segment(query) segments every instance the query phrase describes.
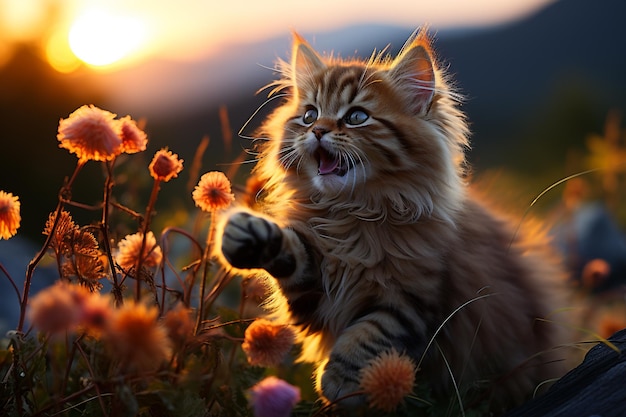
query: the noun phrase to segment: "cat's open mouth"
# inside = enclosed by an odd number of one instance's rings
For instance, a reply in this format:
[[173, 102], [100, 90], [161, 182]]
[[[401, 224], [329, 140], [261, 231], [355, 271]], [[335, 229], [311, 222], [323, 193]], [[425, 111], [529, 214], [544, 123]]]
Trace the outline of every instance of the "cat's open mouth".
[[344, 176], [347, 172], [350, 167], [347, 163], [343, 162], [341, 157], [337, 157], [326, 150], [322, 147], [319, 147], [316, 151], [314, 155], [318, 163], [318, 175], [331, 175]]

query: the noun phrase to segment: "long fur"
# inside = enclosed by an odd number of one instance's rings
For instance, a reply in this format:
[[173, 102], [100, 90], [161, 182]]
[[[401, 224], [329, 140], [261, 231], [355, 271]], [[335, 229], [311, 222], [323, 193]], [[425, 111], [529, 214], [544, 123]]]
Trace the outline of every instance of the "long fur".
[[[456, 383], [467, 387], [486, 381], [495, 408], [505, 408], [526, 398], [539, 383], [559, 375], [560, 368], [552, 362], [555, 348], [561, 343], [562, 331], [545, 320], [562, 305], [557, 288], [564, 275], [543, 234], [527, 227], [516, 235], [514, 223], [492, 210], [467, 184], [464, 150], [468, 147], [468, 124], [459, 108], [460, 96], [453, 89], [447, 75], [438, 67], [429, 39], [424, 31], [413, 34], [396, 58], [374, 53], [369, 61], [323, 58], [296, 34], [291, 63], [279, 63], [281, 78], [271, 85], [271, 94], [286, 94], [281, 104], [258, 131], [258, 163], [253, 173], [264, 186], [253, 214], [278, 225], [283, 235], [282, 251], [295, 256], [297, 267], [288, 278], [268, 280], [274, 291], [269, 306], [275, 318], [299, 327], [303, 360], [318, 363], [317, 379], [319, 392], [331, 401], [358, 388], [359, 370], [378, 354], [392, 347], [413, 356], [437, 393], [447, 393], [453, 388], [442, 355], [452, 368]], [[331, 151], [350, 169], [342, 179], [319, 175], [312, 128], [323, 126]], [[365, 110], [370, 118], [361, 126], [347, 126], [340, 116], [354, 107]], [[320, 113], [316, 121], [308, 127], [300, 119], [310, 106]], [[460, 306], [476, 298], [464, 308], [450, 316]], [[440, 332], [433, 338], [438, 327], [445, 322]]]

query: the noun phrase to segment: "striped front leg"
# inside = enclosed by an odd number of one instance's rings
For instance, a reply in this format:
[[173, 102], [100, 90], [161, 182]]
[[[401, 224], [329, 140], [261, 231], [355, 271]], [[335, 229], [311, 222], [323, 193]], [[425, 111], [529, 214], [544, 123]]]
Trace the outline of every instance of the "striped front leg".
[[417, 318], [415, 323], [407, 323], [411, 319], [402, 311], [394, 307], [373, 304], [365, 314], [356, 318], [354, 322], [338, 337], [327, 362], [318, 369], [317, 382], [317, 387], [328, 401], [340, 400], [341, 406], [350, 408], [359, 407], [365, 404], [366, 398], [362, 395], [349, 395], [360, 391], [360, 380], [361, 370], [383, 353], [394, 350], [400, 353], [413, 355], [417, 346], [423, 345], [424, 337], [420, 329], [420, 322]]
[[230, 216], [224, 228], [222, 238], [222, 252], [227, 261], [233, 266], [240, 269], [263, 268], [276, 279], [286, 299], [292, 316], [295, 320], [295, 324], [303, 325], [313, 329], [317, 327], [315, 320], [317, 310], [322, 291], [319, 262], [314, 250], [300, 235], [290, 228], [280, 228], [277, 224], [262, 217], [256, 216], [247, 212], [236, 212]]

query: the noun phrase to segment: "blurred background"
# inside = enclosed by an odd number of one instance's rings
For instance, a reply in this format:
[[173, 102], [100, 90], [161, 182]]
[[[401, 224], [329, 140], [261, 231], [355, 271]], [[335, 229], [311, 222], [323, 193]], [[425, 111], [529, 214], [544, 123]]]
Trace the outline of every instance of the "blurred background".
[[[277, 58], [289, 58], [291, 30], [299, 31], [317, 50], [347, 56], [369, 57], [375, 47], [395, 53], [416, 28], [428, 24], [440, 61], [456, 79], [472, 129], [472, 148], [469, 154], [474, 176], [487, 185], [494, 197], [514, 204], [517, 212], [523, 212], [537, 194], [563, 177], [592, 168], [601, 168], [601, 172], [583, 176], [585, 183], [569, 196], [602, 202], [618, 247], [622, 246], [621, 226], [626, 218], [621, 201], [621, 174], [626, 158], [622, 117], [626, 106], [626, 3], [621, 0], [510, 0], [505, 2], [444, 0], [415, 2], [388, 0], [374, 7], [355, 0], [303, 2], [265, 1], [153, 0], [0, 0], [0, 189], [18, 195], [22, 203], [22, 225], [14, 246], [25, 240], [43, 243], [41, 232], [64, 178], [72, 172], [76, 159], [56, 143], [57, 123], [83, 104], [93, 104], [122, 116], [128, 114], [144, 123], [150, 141], [148, 151], [137, 157], [146, 164], [120, 162], [119, 185], [131, 179], [149, 192], [150, 181], [146, 167], [155, 151], [166, 145], [190, 164], [203, 137], [210, 137], [200, 173], [216, 169], [227, 172], [249, 142], [236, 134], [250, 135], [261, 120], [262, 112], [245, 124], [267, 97], [254, 93], [276, 77], [273, 67]], [[165, 184], [159, 202], [161, 212], [185, 222], [184, 212], [193, 206], [188, 187], [196, 182], [187, 168], [176, 182]], [[73, 191], [78, 200], [90, 204], [102, 199], [101, 166], [90, 162]], [[535, 209], [546, 217], [560, 217], [564, 187], [559, 186], [544, 196]], [[244, 164], [233, 180], [243, 184], [249, 164]], [[0, 242], [0, 261], [7, 262], [7, 242]], [[141, 194], [134, 208], [140, 209], [149, 196]], [[19, 251], [27, 263], [35, 251]]]

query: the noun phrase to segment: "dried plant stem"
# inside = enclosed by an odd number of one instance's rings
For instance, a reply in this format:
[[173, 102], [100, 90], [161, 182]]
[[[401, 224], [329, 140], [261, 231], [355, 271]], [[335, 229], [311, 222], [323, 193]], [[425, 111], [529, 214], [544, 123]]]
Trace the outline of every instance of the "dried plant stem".
[[[203, 253], [203, 249], [201, 244], [188, 232], [186, 230], [175, 227], [166, 227], [161, 233], [161, 245], [164, 255], [162, 260], [163, 264], [167, 263], [170, 268], [174, 271], [175, 269], [172, 265], [167, 256], [168, 250], [168, 244], [167, 244], [169, 235], [173, 232], [178, 233], [188, 238], [188, 239], [194, 247], [198, 249], [198, 253]], [[186, 308], [190, 308], [192, 290], [195, 283], [195, 278], [202, 260], [194, 261], [192, 273], [192, 277], [190, 285], [186, 286], [177, 273], [176, 275], [183, 289], [183, 302]]]
[[[78, 350], [84, 360], [91, 377], [93, 381], [96, 381], [96, 376], [92, 367], [86, 354], [80, 345], [80, 340], [76, 340], [74, 345]], [[97, 394], [97, 396], [103, 415], [107, 415], [106, 408], [102, 399], [103, 394], [100, 389], [97, 383], [94, 383], [94, 387]]]
[[71, 196], [71, 187], [77, 175], [85, 164], [85, 160], [79, 160], [72, 175], [63, 186], [60, 191], [57, 205], [55, 209], [55, 213], [53, 225], [41, 249], [29, 263], [27, 268], [23, 291], [20, 301], [20, 314], [17, 329], [18, 336], [12, 340], [13, 348], [13, 368], [15, 388], [15, 402], [18, 416], [23, 415], [23, 401], [20, 387], [20, 375], [19, 377], [21, 346], [18, 345], [17, 339], [21, 340], [25, 319], [26, 311], [33, 274], [36, 267], [40, 262], [45, 254], [53, 238], [60, 219], [62, 210], [66, 201], [70, 200]]
[[[223, 268], [221, 268], [215, 273], [214, 280], [213, 278], [214, 283], [213, 287], [210, 293], [204, 298], [206, 303], [209, 303], [204, 306], [205, 310], [209, 311], [219, 295], [222, 291], [230, 282], [233, 277], [234, 276]], [[240, 319], [242, 316], [240, 313]]]
[[112, 188], [114, 184], [113, 175], [112, 175], [114, 160], [112, 162], [105, 164], [107, 168], [107, 178], [105, 183], [103, 201], [102, 214], [101, 231], [105, 248], [105, 252], [107, 256], [111, 273], [113, 285], [113, 289], [112, 291], [116, 305], [119, 307], [123, 304], [123, 298], [121, 288], [117, 279], [117, 275], [110, 245], [110, 241], [108, 228], [109, 222], [110, 204]]
[[213, 209], [210, 214], [210, 223], [208, 236], [203, 258], [203, 263], [204, 265], [202, 278], [198, 312], [195, 329], [194, 333], [197, 335], [204, 316], [204, 301], [206, 289], [206, 283], [208, 275], [208, 271], [211, 265], [211, 256], [215, 230], [215, 223], [216, 213]]
[[20, 315], [17, 328], [17, 332], [22, 332], [24, 324], [26, 310], [32, 277], [35, 269], [45, 254], [53, 238], [60, 219], [62, 210], [66, 201], [71, 198], [71, 187], [77, 175], [87, 161], [79, 160], [72, 175], [59, 192], [59, 200], [56, 207], [54, 221], [49, 233], [41, 249], [29, 263], [27, 267], [26, 277], [24, 283], [24, 287], [20, 304]]
[[[95, 384], [91, 384], [80, 390], [74, 392], [66, 397], [62, 398], [59, 402], [60, 403], [67, 403], [77, 398], [79, 398], [96, 387]], [[59, 404], [54, 402], [47, 405], [40, 409], [37, 413], [33, 414], [32, 413], [32, 417], [43, 416], [55, 415], [62, 414], [70, 409], [63, 410], [59, 412], [52, 414], [47, 413], [52, 408]], [[101, 396], [108, 395], [114, 395], [111, 393], [104, 394], [99, 395]]]
[[160, 187], [161, 180], [155, 179], [148, 204], [145, 212], [145, 216], [141, 225], [142, 241], [135, 266], [135, 274], [136, 288], [135, 293], [136, 301], [139, 301], [141, 297], [141, 270], [144, 259], [144, 253], [146, 246], [147, 235], [149, 228], [152, 214]]
[[[66, 391], [67, 383], [69, 379], [73, 364], [77, 346], [81, 339], [83, 338], [84, 334], [81, 334], [73, 343], [66, 362], [66, 366], [63, 380], [62, 380], [60, 392], [62, 396]], [[66, 339], [66, 346], [68, 344]], [[66, 338], [68, 337], [66, 333]]]
[[0, 269], [7, 278], [16, 293], [18, 300], [21, 300], [21, 295], [17, 286], [17, 285], [13, 279], [8, 271], [0, 261]]

